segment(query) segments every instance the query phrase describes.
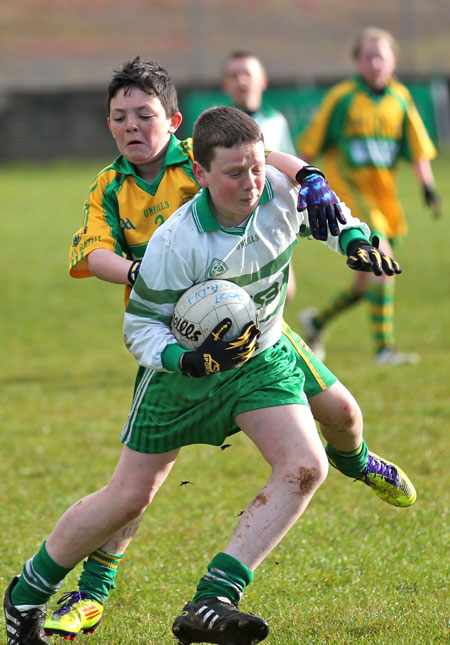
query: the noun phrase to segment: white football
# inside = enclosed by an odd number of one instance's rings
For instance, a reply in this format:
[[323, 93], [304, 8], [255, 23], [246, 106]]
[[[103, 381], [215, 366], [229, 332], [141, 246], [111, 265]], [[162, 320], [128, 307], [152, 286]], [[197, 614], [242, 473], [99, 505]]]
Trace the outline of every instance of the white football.
[[185, 291], [176, 303], [171, 324], [171, 330], [177, 341], [183, 348], [192, 350], [197, 348], [218, 324], [225, 318], [231, 318], [232, 325], [224, 337], [226, 341], [238, 336], [245, 325], [252, 320], [258, 327], [258, 317], [255, 303], [249, 294], [239, 286], [230, 281], [213, 279], [196, 284]]

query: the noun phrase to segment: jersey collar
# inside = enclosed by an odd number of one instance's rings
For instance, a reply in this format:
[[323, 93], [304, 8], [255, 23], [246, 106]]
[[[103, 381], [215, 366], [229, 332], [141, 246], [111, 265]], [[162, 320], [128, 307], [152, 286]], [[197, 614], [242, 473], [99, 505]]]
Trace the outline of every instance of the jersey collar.
[[378, 92], [371, 89], [371, 88], [364, 80], [361, 76], [357, 75], [355, 78], [355, 82], [357, 83], [358, 87], [372, 98], [381, 98], [385, 95], [391, 93], [391, 86], [393, 81], [392, 77], [388, 79], [386, 85], [382, 91]]
[[[171, 134], [169, 144], [163, 161], [161, 165], [161, 170], [169, 166], [186, 163], [190, 164], [191, 162], [187, 153], [183, 151], [185, 146], [183, 144], [193, 143], [190, 139], [182, 142], [173, 134]], [[118, 172], [125, 175], [131, 175], [139, 179], [135, 167], [127, 158], [120, 154], [113, 162], [112, 167]]]
[[[198, 197], [191, 202], [191, 212], [195, 223], [199, 232], [209, 232], [217, 230], [224, 230], [217, 220], [212, 210], [210, 200], [209, 191], [207, 188], [203, 188], [198, 195]], [[268, 202], [274, 198], [274, 194], [272, 186], [268, 178], [266, 176], [265, 185], [258, 206]], [[257, 209], [254, 210], [246, 225], [253, 220], [253, 217]]]

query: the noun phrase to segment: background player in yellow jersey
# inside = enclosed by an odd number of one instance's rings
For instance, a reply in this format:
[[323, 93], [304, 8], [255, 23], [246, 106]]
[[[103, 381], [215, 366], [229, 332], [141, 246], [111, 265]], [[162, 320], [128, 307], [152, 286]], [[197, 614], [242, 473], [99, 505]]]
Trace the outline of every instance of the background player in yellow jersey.
[[[425, 203], [439, 214], [439, 199], [435, 190], [430, 160], [435, 156], [435, 150], [406, 87], [393, 77], [396, 64], [397, 45], [390, 33], [376, 28], [365, 28], [358, 37], [354, 46], [353, 56], [359, 75], [331, 87], [313, 120], [297, 141], [301, 156], [310, 161], [320, 154], [324, 155], [324, 165], [329, 183], [339, 196], [351, 209], [353, 214], [369, 224], [372, 231], [380, 240], [380, 248], [390, 256], [393, 243], [406, 234], [407, 228], [403, 211], [396, 194], [395, 169], [397, 161], [402, 158], [411, 163], [423, 191]], [[353, 284], [339, 293], [328, 306], [318, 313], [312, 309], [305, 309], [300, 315], [307, 342], [320, 357], [324, 358], [323, 335], [324, 328], [333, 317], [365, 298], [368, 302], [377, 363], [390, 365], [417, 361], [418, 355], [398, 352], [394, 345], [394, 277], [358, 273]]]
[[[140, 260], [153, 233], [176, 209], [198, 192], [199, 186], [193, 174], [191, 140], [179, 141], [174, 135], [181, 122], [175, 87], [167, 72], [155, 62], [144, 62], [136, 58], [114, 74], [108, 89], [108, 124], [121, 155], [100, 172], [93, 183], [86, 203], [83, 225], [74, 237], [71, 249], [70, 272], [73, 277], [95, 276], [103, 280], [125, 285], [128, 293], [138, 274]], [[415, 501], [415, 494], [412, 487], [405, 496], [404, 478], [398, 468], [369, 452], [362, 436], [363, 427], [361, 411], [352, 395], [320, 361], [312, 355], [295, 333], [285, 329], [284, 334], [293, 346], [306, 377], [305, 388], [314, 417], [320, 423], [323, 436], [327, 441], [327, 452], [333, 464], [347, 476], [360, 479], [386, 502], [407, 507]], [[140, 522], [139, 517], [103, 543], [85, 560], [77, 591], [68, 592], [59, 599], [60, 607], [46, 621], [44, 630], [74, 639], [81, 633], [94, 631], [102, 619], [104, 601], [115, 584], [114, 579], [122, 557]], [[47, 643], [43, 631], [45, 596], [55, 593], [67, 570], [52, 559], [44, 543], [38, 554], [26, 564], [22, 576], [13, 580], [6, 594], [5, 607], [9, 643]], [[329, 230], [339, 234], [334, 207], [335, 196], [316, 169], [304, 169], [305, 163], [298, 158], [271, 152], [266, 159], [301, 184], [299, 205], [301, 210], [307, 205], [309, 222], [316, 216], [316, 231]], [[36, 566], [41, 573], [37, 583], [35, 576]]]

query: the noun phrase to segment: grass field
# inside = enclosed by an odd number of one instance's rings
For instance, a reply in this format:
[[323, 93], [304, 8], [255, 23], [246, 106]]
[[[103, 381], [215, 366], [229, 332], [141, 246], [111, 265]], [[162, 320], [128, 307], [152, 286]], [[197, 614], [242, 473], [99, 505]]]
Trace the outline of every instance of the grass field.
[[[396, 339], [401, 349], [420, 352], [422, 360], [418, 365], [383, 368], [373, 366], [367, 316], [364, 306], [340, 318], [329, 329], [327, 362], [358, 399], [365, 416], [365, 435], [371, 449], [402, 465], [416, 484], [419, 499], [412, 509], [401, 510], [385, 505], [365, 487], [332, 471], [301, 520], [261, 566], [241, 605], [244, 610], [262, 614], [272, 626], [267, 645], [328, 644], [441, 644], [449, 642], [449, 538], [448, 509], [450, 481], [448, 463], [450, 412], [450, 187], [450, 154], [442, 154], [434, 166], [444, 205], [444, 216], [434, 221], [421, 205], [421, 195], [407, 167], [400, 170], [401, 191], [408, 215], [410, 234], [396, 255], [404, 270], [397, 283]], [[1, 589], [40, 545], [64, 509], [76, 499], [106, 483], [120, 453], [119, 434], [129, 409], [136, 364], [122, 345], [122, 288], [94, 280], [77, 281], [68, 277], [67, 258], [72, 234], [81, 222], [81, 207], [91, 180], [102, 164], [67, 162], [49, 166], [5, 165], [0, 171], [2, 300], [0, 389], [3, 452], [0, 483], [2, 552]], [[268, 477], [268, 467], [245, 436], [236, 435], [229, 450], [200, 446], [185, 449], [149, 511], [121, 566], [117, 589], [110, 596], [103, 625], [92, 639], [92, 644], [162, 645], [173, 643], [169, 627], [211, 558], [227, 542], [239, 515]], [[287, 308], [286, 319], [295, 327], [299, 307], [321, 304], [352, 276], [342, 260], [315, 242], [301, 242], [295, 257], [298, 285], [298, 300]], [[76, 587], [78, 568], [65, 581], [63, 591]], [[182, 480], [194, 483], [180, 488]]]

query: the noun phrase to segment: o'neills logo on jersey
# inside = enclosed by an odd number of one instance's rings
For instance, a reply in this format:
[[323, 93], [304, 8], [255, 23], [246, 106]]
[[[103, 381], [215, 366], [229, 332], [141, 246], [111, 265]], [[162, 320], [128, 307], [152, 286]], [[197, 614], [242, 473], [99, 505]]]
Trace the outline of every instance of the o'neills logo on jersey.
[[172, 326], [181, 336], [185, 337], [188, 341], [198, 342], [201, 333], [200, 329], [196, 328], [195, 324], [175, 315], [174, 315], [172, 319]]
[[249, 236], [244, 239], [237, 245], [236, 249], [237, 251], [241, 250], [247, 246], [256, 242], [260, 240], [259, 235], [255, 234]]

